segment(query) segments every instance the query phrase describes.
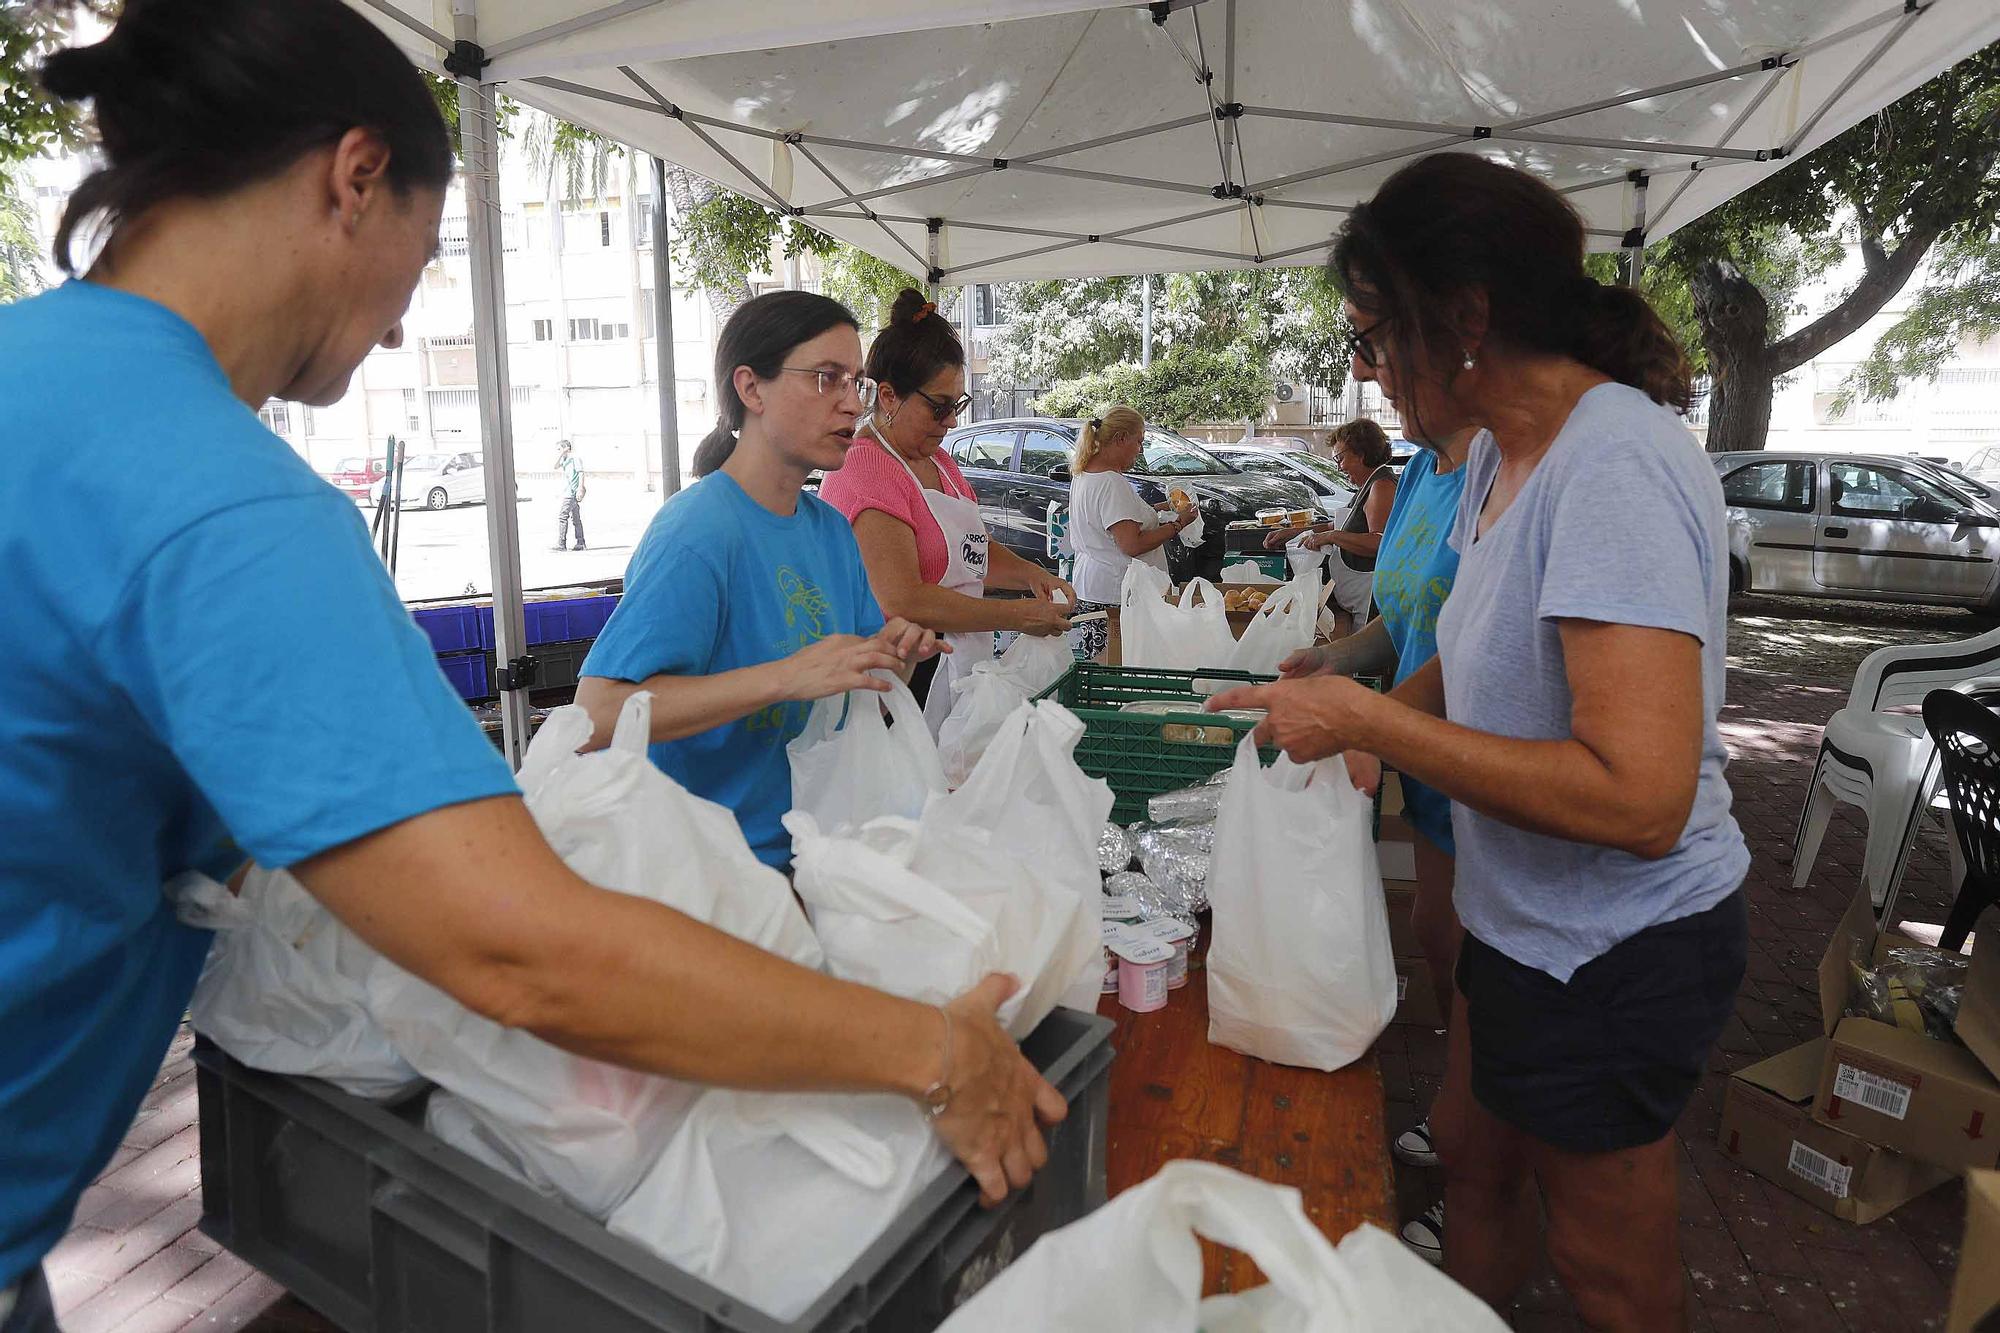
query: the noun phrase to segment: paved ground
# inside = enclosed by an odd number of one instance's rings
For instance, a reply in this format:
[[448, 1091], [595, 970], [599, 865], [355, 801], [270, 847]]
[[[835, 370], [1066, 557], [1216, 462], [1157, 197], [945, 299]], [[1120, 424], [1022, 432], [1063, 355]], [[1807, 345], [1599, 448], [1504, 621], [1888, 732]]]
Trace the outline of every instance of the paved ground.
[[[557, 488], [551, 477], [524, 477], [518, 511], [524, 586], [531, 590], [622, 577], [637, 541], [664, 497], [627, 477], [590, 478], [582, 508], [589, 545], [585, 551], [555, 551], [558, 515]], [[397, 586], [404, 599], [412, 601], [490, 594], [492, 588], [486, 506], [477, 503], [437, 512], [404, 509], [397, 547]], [[361, 513], [373, 526], [377, 511], [364, 507]]]
[[[1748, 979], [1700, 1094], [1682, 1121], [1683, 1242], [1699, 1331], [1869, 1333], [1941, 1328], [1962, 1225], [1963, 1188], [1949, 1184], [1866, 1229], [1839, 1222], [1732, 1165], [1713, 1144], [1727, 1074], [1819, 1033], [1815, 970], [1827, 937], [1857, 888], [1862, 829], [1842, 808], [1828, 833], [1812, 885], [1796, 893], [1789, 888], [1791, 838], [1821, 723], [1842, 701], [1859, 659], [1884, 644], [1969, 637], [1985, 626], [1964, 613], [1746, 597], [1733, 609], [1730, 698], [1724, 719], [1737, 812], [1755, 855], [1749, 883], [1753, 935]], [[83, 1198], [74, 1231], [50, 1257], [49, 1270], [67, 1333], [172, 1333], [249, 1328], [254, 1333], [325, 1333], [332, 1327], [194, 1230], [199, 1208], [194, 1087], [184, 1034], [111, 1167]], [[1380, 1045], [1393, 1134], [1415, 1120], [1434, 1094], [1442, 1069], [1443, 1041], [1430, 1034], [1396, 1026]], [[1904, 891], [1905, 917], [1941, 922], [1948, 897], [1942, 839], [1933, 833], [1916, 850]], [[1580, 1329], [1557, 1283], [1546, 1273], [1530, 1289], [1515, 1323], [1525, 1333]], [[1398, 1182], [1407, 1213], [1428, 1205], [1435, 1181], [1409, 1171]], [[406, 552], [418, 518], [458, 520], [478, 509], [409, 517]], [[643, 506], [628, 501], [627, 526]]]

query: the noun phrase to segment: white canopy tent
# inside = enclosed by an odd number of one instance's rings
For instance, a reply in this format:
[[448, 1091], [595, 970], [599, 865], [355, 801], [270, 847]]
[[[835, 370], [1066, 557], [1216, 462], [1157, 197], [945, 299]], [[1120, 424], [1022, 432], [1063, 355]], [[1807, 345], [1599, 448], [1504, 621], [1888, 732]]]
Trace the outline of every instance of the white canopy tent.
[[[457, 76], [463, 89], [479, 367], [489, 462], [497, 626], [504, 661], [519, 643], [519, 579], [497, 251], [491, 113], [494, 89], [766, 202], [937, 283], [1319, 263], [1340, 218], [1407, 159], [1444, 149], [1486, 153], [1529, 169], [1571, 195], [1599, 249], [1636, 248], [1693, 220], [1999, 36], [1996, 0], [1497, 0], [1483, 7], [1443, 0], [870, 0], [354, 0], [427, 68]], [[505, 693], [509, 755], [520, 753], [526, 693]]]

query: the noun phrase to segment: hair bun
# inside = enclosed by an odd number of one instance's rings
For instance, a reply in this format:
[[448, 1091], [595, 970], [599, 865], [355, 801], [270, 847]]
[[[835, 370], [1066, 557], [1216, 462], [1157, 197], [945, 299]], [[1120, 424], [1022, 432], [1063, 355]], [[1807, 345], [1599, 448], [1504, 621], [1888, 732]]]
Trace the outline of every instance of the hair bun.
[[898, 294], [890, 310], [889, 323], [893, 325], [918, 323], [934, 307], [928, 302], [924, 294], [912, 288], [904, 288]]
[[39, 81], [49, 94], [63, 101], [79, 101], [93, 98], [121, 81], [126, 63], [114, 40], [108, 39], [93, 45], [65, 49], [52, 54], [39, 69]]

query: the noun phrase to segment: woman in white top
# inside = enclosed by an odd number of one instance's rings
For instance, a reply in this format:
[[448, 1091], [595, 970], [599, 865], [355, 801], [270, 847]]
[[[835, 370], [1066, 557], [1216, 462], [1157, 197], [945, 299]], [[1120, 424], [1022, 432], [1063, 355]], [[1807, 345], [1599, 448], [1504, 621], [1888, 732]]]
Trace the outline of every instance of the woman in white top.
[[[1164, 571], [1168, 568], [1164, 547], [1196, 519], [1196, 509], [1184, 492], [1176, 496], [1176, 517], [1164, 521], [1122, 473], [1134, 465], [1144, 442], [1145, 420], [1136, 410], [1120, 404], [1084, 424], [1073, 461], [1068, 538], [1076, 557], [1074, 580], [1080, 611], [1105, 610], [1117, 604], [1127, 567], [1136, 560]], [[1081, 657], [1096, 658], [1104, 651], [1108, 636], [1106, 621], [1096, 620], [1077, 627], [1073, 646]]]

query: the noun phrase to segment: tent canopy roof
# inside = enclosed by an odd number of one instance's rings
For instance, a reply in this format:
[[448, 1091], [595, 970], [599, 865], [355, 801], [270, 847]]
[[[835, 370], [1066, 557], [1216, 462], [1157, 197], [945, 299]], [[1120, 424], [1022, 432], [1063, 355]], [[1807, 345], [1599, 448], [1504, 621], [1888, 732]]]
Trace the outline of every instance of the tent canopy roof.
[[[1409, 158], [1440, 149], [1483, 153], [1531, 170], [1570, 194], [1599, 249], [1670, 233], [2000, 36], [2000, 6], [1988, 0], [1500, 0], [1178, 0], [1147, 6], [1086, 0], [478, 0], [474, 34], [488, 61], [480, 76], [518, 100], [673, 162], [820, 227], [882, 258], [943, 283], [1318, 263], [1341, 216]], [[443, 69], [461, 0], [354, 0], [432, 70]]]

